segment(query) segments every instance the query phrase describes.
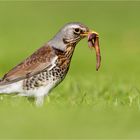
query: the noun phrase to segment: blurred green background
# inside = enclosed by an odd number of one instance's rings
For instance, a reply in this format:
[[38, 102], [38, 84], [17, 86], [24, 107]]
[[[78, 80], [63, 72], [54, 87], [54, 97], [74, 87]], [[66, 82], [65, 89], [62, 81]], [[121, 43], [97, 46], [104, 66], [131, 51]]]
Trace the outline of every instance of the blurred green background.
[[73, 57], [70, 70], [65, 80], [58, 87], [53, 90], [42, 108], [37, 108], [25, 98], [1, 95], [0, 98], [0, 139], [7, 139], [71, 139], [140, 139], [140, 86], [139, 88], [140, 81], [140, 62], [139, 58], [140, 50], [140, 2], [108, 2], [104, 1], [96, 2], [87, 1], [67, 2], [38, 2], [12, 2], [0, 2], [0, 77], [2, 75], [37, 49], [54, 36], [57, 31], [66, 23], [76, 21], [83, 23], [100, 34], [100, 43], [102, 58], [102, 66], [97, 73], [95, 69], [95, 52], [90, 50], [88, 47], [86, 39], [82, 40], [77, 46]]

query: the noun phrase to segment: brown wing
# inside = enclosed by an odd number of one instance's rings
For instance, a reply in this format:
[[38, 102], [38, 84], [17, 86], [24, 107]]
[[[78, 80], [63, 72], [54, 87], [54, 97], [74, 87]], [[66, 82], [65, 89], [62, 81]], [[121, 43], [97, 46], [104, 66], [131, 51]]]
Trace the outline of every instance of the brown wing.
[[0, 82], [0, 85], [3, 85], [18, 81], [26, 78], [38, 73], [48, 67], [51, 66], [51, 62], [52, 60], [55, 56], [55, 54], [52, 48], [48, 46], [45, 46], [41, 48], [34, 53], [24, 61], [15, 67], [6, 74], [4, 76]]

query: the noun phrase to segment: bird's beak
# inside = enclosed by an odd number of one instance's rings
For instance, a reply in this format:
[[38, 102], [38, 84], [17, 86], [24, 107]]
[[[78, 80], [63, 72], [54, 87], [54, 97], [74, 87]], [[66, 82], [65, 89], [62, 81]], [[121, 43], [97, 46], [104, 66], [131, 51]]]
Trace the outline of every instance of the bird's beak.
[[99, 43], [99, 34], [97, 32], [93, 31], [88, 31], [90, 32], [85, 32], [82, 34], [80, 35], [83, 37], [88, 37], [88, 45], [91, 49], [92, 48], [94, 47], [96, 52], [96, 61], [97, 59], [96, 66], [96, 70], [98, 70], [100, 66], [101, 60], [100, 50]]
[[83, 37], [87, 37], [91, 34], [95, 34], [98, 38], [99, 34], [97, 32], [90, 30], [91, 31], [81, 33], [82, 38]]

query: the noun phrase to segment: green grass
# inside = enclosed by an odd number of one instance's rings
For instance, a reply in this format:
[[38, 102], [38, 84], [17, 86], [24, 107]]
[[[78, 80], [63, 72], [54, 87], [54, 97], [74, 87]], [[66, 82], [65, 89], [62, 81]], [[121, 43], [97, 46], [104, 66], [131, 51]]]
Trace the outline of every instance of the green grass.
[[100, 40], [102, 59], [102, 66], [97, 73], [95, 69], [95, 52], [90, 50], [87, 46], [87, 39], [83, 40], [78, 44], [73, 57], [70, 70], [66, 78], [58, 87], [54, 89], [45, 101], [44, 106], [40, 108], [36, 108], [32, 102], [30, 102], [25, 98], [18, 97], [14, 95], [12, 96], [0, 95], [0, 139], [64, 139], [140, 139], [140, 132], [140, 73], [139, 57], [140, 51], [140, 43], [139, 38], [140, 34], [140, 20], [139, 16], [140, 10], [140, 2], [107, 2], [103, 1], [97, 2], [79, 2], [0, 2], [0, 77], [2, 75], [30, 54], [53, 36], [61, 26], [68, 22], [77, 21], [84, 23], [96, 31], [100, 33]]

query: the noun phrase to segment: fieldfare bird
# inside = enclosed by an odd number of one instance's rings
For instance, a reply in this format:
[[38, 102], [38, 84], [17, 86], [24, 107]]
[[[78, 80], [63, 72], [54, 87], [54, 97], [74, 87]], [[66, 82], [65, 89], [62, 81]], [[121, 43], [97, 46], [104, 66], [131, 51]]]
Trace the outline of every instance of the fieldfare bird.
[[[44, 98], [48, 94], [50, 90], [57, 86], [65, 77], [69, 69], [70, 64], [71, 60], [76, 44], [82, 39], [86, 37], [88, 37], [89, 47], [95, 47], [96, 51], [97, 64], [96, 69], [98, 69], [100, 65], [100, 53], [99, 46], [98, 35], [96, 32], [89, 30], [89, 28], [83, 24], [81, 23], [76, 22], [74, 23], [69, 23], [64, 26], [55, 36], [42, 47], [35, 52], [30, 56], [7, 73], [6, 73], [0, 81], [0, 93], [6, 93], [8, 94], [13, 93], [17, 93], [22, 96], [34, 97], [36, 100], [36, 104], [39, 105], [43, 104]], [[94, 39], [94, 42], [92, 42], [92, 39]]]

